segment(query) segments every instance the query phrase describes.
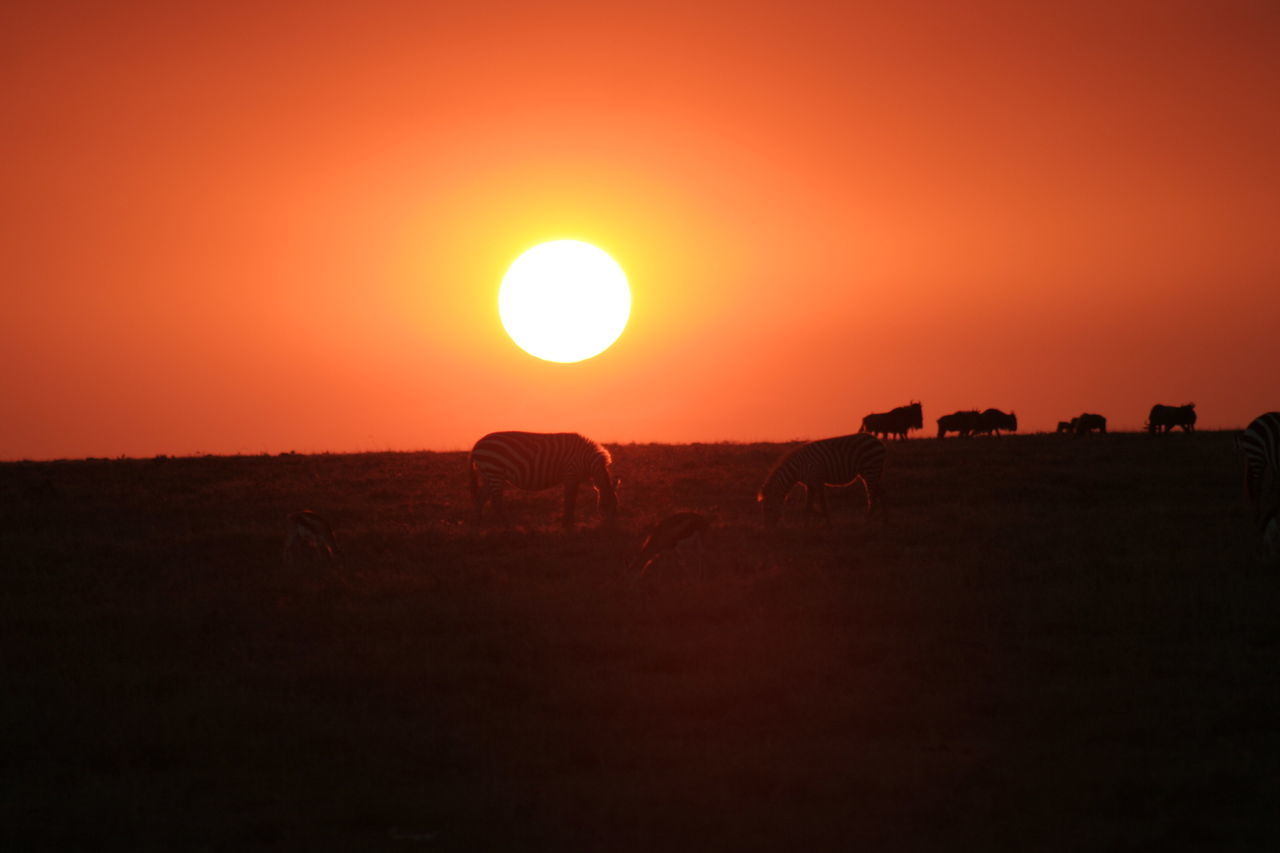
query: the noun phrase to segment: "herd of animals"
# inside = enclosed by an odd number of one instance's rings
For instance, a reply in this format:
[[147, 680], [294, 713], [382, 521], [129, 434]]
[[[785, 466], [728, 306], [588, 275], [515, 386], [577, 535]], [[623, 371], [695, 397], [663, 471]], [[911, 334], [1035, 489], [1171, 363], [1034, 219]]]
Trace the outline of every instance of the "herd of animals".
[[[506, 431], [487, 434], [476, 442], [469, 456], [468, 469], [477, 522], [481, 520], [487, 504], [496, 516], [503, 517], [503, 492], [506, 485], [535, 492], [563, 485], [565, 491], [563, 526], [573, 526], [577, 493], [582, 483], [589, 483], [597, 492], [597, 505], [607, 524], [613, 522], [618, 504], [610, 452], [597, 442], [576, 433], [539, 433]], [[777, 525], [785, 498], [798, 482], [806, 486], [805, 517], [829, 523], [825, 495], [825, 486], [847, 486], [860, 479], [866, 488], [868, 517], [886, 519], [881, 483], [887, 449], [879, 436], [905, 438], [909, 430], [923, 428], [921, 404], [916, 401], [888, 412], [867, 414], [858, 433], [807, 442], [784, 455], [768, 473], [757, 494], [766, 528]], [[1244, 459], [1246, 491], [1264, 547], [1271, 558], [1280, 558], [1280, 412], [1268, 412], [1254, 419], [1237, 437], [1237, 446]], [[629, 569], [638, 576], [663, 557], [691, 547], [699, 553], [710, 523], [698, 512], [678, 512], [651, 526]], [[339, 554], [331, 526], [315, 512], [307, 510], [290, 514], [284, 556], [289, 565], [305, 559], [336, 563]], [[937, 419], [939, 439], [951, 431], [960, 436], [1017, 431], [1016, 415], [989, 409], [951, 413]], [[1178, 428], [1193, 432], [1196, 420], [1194, 404], [1182, 406], [1155, 405], [1145, 426], [1152, 434]], [[1059, 422], [1057, 432], [1078, 434], [1107, 431], [1104, 416], [1085, 412], [1072, 420]]]
[[[971, 410], [957, 411], [937, 419], [937, 437], [944, 438], [950, 432], [962, 437], [982, 434], [993, 435], [1001, 431], [1016, 432], [1018, 428], [1016, 413], [1006, 413], [998, 409], [990, 408], [981, 411]], [[920, 402], [915, 401], [885, 413], [871, 413], [863, 418], [861, 431], [880, 437], [905, 438], [911, 429], [923, 429], [923, 415]], [[1144, 427], [1152, 433], [1169, 431], [1176, 427], [1193, 432], [1197, 418], [1194, 403], [1181, 406], [1154, 405]], [[1095, 413], [1084, 413], [1067, 421], [1058, 421], [1057, 433], [1086, 434], [1092, 432], [1107, 433], [1107, 424], [1105, 416]]]

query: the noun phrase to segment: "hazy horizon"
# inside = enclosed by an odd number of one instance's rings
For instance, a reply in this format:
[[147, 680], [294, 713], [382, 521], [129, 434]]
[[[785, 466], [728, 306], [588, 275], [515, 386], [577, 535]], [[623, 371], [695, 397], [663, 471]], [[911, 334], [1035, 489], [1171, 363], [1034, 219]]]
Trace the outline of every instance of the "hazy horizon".
[[[201, 458], [211, 456], [234, 457], [308, 455], [348, 455], [394, 453], [465, 453], [470, 451], [474, 440], [464, 446], [448, 447], [411, 447], [316, 448], [240, 449], [209, 451], [202, 448], [186, 451], [137, 454], [89, 454], [82, 456], [0, 458], [0, 463], [49, 462], [66, 462], [127, 459], [144, 460], [158, 458]], [[842, 433], [830, 433], [824, 435], [730, 439], [694, 438], [676, 441], [635, 439], [617, 440], [606, 437], [588, 436], [605, 445], [616, 447], [658, 445], [669, 446], [779, 444], [810, 441]], [[986, 436], [960, 437], [951, 432], [945, 441], [982, 441], [1056, 434], [1054, 429], [1020, 430], [1016, 432], [1003, 432], [995, 439]], [[1108, 424], [1108, 435], [1146, 435], [1144, 427], [1113, 427]], [[936, 439], [936, 428], [911, 431], [907, 441]], [[1198, 423], [1194, 433], [1229, 432], [1242, 429], [1244, 425], [1223, 427], [1203, 426]], [[890, 449], [901, 439], [885, 439]], [[1062, 440], [1076, 440], [1074, 436], [1064, 436]], [[1174, 432], [1182, 434], [1181, 428], [1175, 428]], [[1096, 436], [1085, 440], [1097, 440]]]

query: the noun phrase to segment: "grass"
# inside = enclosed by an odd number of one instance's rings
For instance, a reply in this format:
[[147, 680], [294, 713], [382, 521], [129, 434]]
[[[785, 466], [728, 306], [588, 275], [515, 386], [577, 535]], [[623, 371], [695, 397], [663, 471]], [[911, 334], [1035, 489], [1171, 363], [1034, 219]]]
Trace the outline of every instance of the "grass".
[[[559, 494], [509, 492], [510, 527], [472, 524], [462, 454], [423, 453], [12, 463], [0, 466], [0, 533], [6, 583], [0, 629], [6, 688], [0, 695], [0, 836], [7, 849], [775, 850], [868, 848], [882, 850], [1274, 849], [1280, 840], [1274, 801], [1280, 790], [1280, 577], [1259, 556], [1229, 433], [919, 440], [890, 445], [888, 526], [864, 523], [858, 487], [833, 495], [831, 529], [804, 529], [795, 494], [780, 530], [759, 527], [754, 491], [786, 445], [613, 446], [623, 508], [616, 530], [597, 528], [587, 499], [577, 531], [558, 530]], [[658, 562], [639, 583], [622, 575], [645, 523], [677, 509], [703, 511], [715, 520], [705, 565]], [[347, 562], [340, 572], [281, 564], [284, 515], [305, 506], [332, 518]]]

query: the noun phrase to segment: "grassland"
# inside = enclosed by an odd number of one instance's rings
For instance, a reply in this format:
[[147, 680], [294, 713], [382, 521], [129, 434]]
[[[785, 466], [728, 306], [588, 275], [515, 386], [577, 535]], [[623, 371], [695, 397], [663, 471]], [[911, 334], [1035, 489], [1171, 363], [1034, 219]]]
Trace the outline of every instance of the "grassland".
[[[557, 529], [558, 494], [510, 493], [511, 527], [471, 524], [462, 454], [424, 453], [11, 463], [0, 466], [0, 557], [3, 561], [0, 842], [5, 849], [332, 850], [1104, 850], [1280, 850], [1280, 570], [1261, 561], [1241, 495], [1240, 469], [1228, 433], [920, 440], [890, 445], [888, 525], [865, 524], [857, 488], [833, 496], [833, 528], [804, 529], [792, 505], [779, 531], [759, 528], [753, 493], [785, 445], [614, 446], [624, 505], [617, 529]], [[622, 574], [644, 523], [676, 508], [708, 512], [716, 526], [705, 565], [660, 562], [638, 583]], [[333, 518], [347, 563], [338, 571], [281, 565], [284, 515], [307, 506]]]

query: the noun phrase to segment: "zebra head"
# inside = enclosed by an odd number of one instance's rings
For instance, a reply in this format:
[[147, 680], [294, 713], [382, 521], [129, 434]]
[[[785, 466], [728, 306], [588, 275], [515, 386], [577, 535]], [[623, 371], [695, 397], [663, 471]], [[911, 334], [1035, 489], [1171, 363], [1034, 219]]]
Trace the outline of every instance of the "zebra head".
[[613, 523], [616, 517], [618, 506], [618, 490], [621, 485], [621, 479], [616, 480], [612, 478], [606, 465], [602, 464], [592, 475], [592, 481], [597, 493], [597, 505], [606, 523]]
[[1262, 537], [1265, 552], [1270, 559], [1280, 559], [1280, 488], [1272, 488], [1267, 499], [1258, 502], [1257, 521]]
[[1268, 556], [1273, 560], [1280, 559], [1280, 515], [1273, 514], [1267, 522], [1263, 532], [1263, 545]]
[[782, 483], [782, 478], [771, 475], [757, 492], [757, 501], [761, 506], [763, 522], [766, 528], [772, 528], [776, 527], [780, 519], [784, 502], [789, 488]]

